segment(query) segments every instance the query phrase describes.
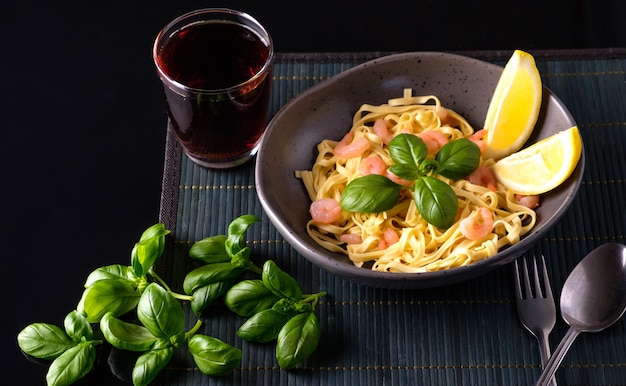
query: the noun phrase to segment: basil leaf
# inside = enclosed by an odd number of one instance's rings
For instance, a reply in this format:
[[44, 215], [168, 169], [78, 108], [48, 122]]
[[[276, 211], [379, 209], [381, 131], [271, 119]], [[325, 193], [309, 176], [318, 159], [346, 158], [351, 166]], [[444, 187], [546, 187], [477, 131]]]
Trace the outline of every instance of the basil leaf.
[[413, 181], [418, 179], [421, 175], [420, 170], [417, 166], [406, 164], [396, 164], [389, 167], [389, 171], [401, 178], [406, 180]]
[[479, 165], [481, 153], [479, 147], [473, 142], [465, 138], [461, 138], [450, 142], [443, 146], [436, 155], [436, 159], [439, 163], [438, 174], [453, 180], [457, 180], [465, 177], [475, 170]]
[[224, 295], [232, 286], [235, 282], [235, 279], [227, 279], [220, 281], [196, 288], [193, 292], [193, 298], [190, 305], [192, 310], [196, 316], [200, 316], [208, 306], [212, 304], [217, 299]]
[[226, 250], [231, 257], [237, 254], [245, 245], [244, 235], [249, 227], [256, 222], [260, 221], [260, 218], [254, 215], [244, 215], [237, 218], [230, 223], [228, 229], [228, 236], [226, 242], [225, 241]]
[[374, 174], [370, 174], [356, 179], [347, 184], [343, 191], [340, 203], [343, 210], [366, 213], [379, 213], [391, 209], [397, 203], [402, 187], [383, 176]]
[[154, 336], [162, 338], [169, 338], [181, 332], [184, 327], [184, 313], [181, 304], [168, 292], [163, 287], [156, 283], [151, 283], [145, 290], [142, 295], [137, 306], [137, 314], [138, 318], [141, 322]]
[[246, 269], [243, 267], [234, 265], [229, 262], [223, 262], [204, 265], [189, 272], [185, 277], [183, 283], [183, 289], [187, 295], [191, 295], [198, 288], [212, 283], [235, 278], [241, 274]]
[[66, 333], [74, 342], [79, 343], [83, 339], [88, 341], [92, 340], [93, 336], [93, 330], [90, 323], [86, 319], [83, 315], [80, 314], [76, 311], [72, 311], [65, 317], [64, 322], [64, 326]]
[[240, 316], [249, 317], [265, 309], [271, 308], [280, 298], [276, 295], [268, 288], [263, 284], [262, 280], [244, 280], [231, 287], [225, 295], [224, 300], [225, 305], [233, 312]]
[[58, 326], [46, 323], [34, 323], [26, 327], [18, 333], [17, 339], [20, 349], [25, 353], [36, 358], [50, 360], [56, 358], [71, 347], [75, 346], [75, 342]]
[[279, 332], [286, 322], [292, 318], [294, 314], [281, 312], [271, 308], [259, 312], [255, 314], [243, 323], [240, 327], [237, 332], [238, 337], [247, 341], [266, 343], [276, 339], [278, 336]]
[[297, 301], [301, 300], [302, 296], [302, 290], [294, 278], [280, 269], [273, 260], [268, 260], [263, 264], [262, 277], [262, 281], [265, 286], [278, 297], [283, 298], [288, 298]]
[[218, 236], [209, 237], [201, 240], [194, 243], [190, 249], [189, 254], [190, 257], [208, 264], [212, 263], [225, 262], [230, 261], [230, 256], [226, 250], [225, 243], [228, 236], [222, 235], [216, 235]]
[[102, 317], [100, 324], [100, 328], [106, 340], [113, 346], [119, 349], [140, 352], [149, 350], [158, 339], [146, 327], [135, 324], [125, 322], [114, 317], [112, 313], [107, 313]]
[[129, 280], [134, 282], [138, 280], [131, 268], [131, 267], [118, 264], [101, 267], [91, 272], [88, 276], [85, 283], [85, 288], [91, 285], [96, 281], [106, 279], [124, 279]]
[[190, 353], [193, 355], [194, 361], [202, 373], [213, 376], [225, 375], [231, 372], [240, 364], [242, 356], [242, 351], [216, 338], [199, 334], [197, 334], [190, 338], [188, 345]]
[[95, 282], [86, 288], [77, 308], [77, 311], [84, 314], [87, 320], [91, 323], [98, 323], [104, 314], [108, 312], [113, 312], [115, 316], [120, 316], [135, 308], [139, 300], [141, 294], [135, 289], [130, 281], [123, 279], [103, 279]]
[[283, 314], [290, 315], [294, 315], [298, 313], [307, 312], [312, 311], [312, 304], [301, 301], [295, 301], [291, 299], [287, 298], [283, 298], [276, 302], [271, 308]]
[[409, 134], [399, 134], [393, 138], [389, 144], [388, 149], [391, 157], [396, 164], [403, 164], [417, 166], [427, 157], [428, 149], [422, 139], [415, 135]]
[[415, 202], [418, 210], [427, 222], [441, 229], [447, 229], [453, 224], [456, 217], [458, 206], [458, 200], [452, 188], [446, 183], [434, 177], [428, 176], [419, 179], [415, 185]]
[[162, 369], [164, 369], [171, 359], [173, 355], [174, 350], [171, 346], [163, 349], [147, 351], [147, 352], [138, 357], [132, 372], [133, 386], [147, 386], [153, 381]]
[[91, 342], [83, 342], [69, 349], [55, 359], [48, 370], [46, 377], [47, 385], [52, 386], [71, 385], [89, 373], [92, 369], [96, 359], [96, 350]]
[[148, 272], [156, 261], [163, 253], [165, 246], [165, 236], [170, 233], [162, 223], [158, 223], [145, 230], [142, 235], [138, 243], [136, 243], [131, 253], [131, 259], [133, 270], [137, 276], [141, 276]]
[[302, 362], [312, 354], [316, 349], [319, 343], [321, 332], [319, 321], [315, 312], [309, 312], [296, 315], [292, 318], [283, 326], [278, 335], [276, 346], [276, 357], [280, 368], [285, 369], [290, 369]]

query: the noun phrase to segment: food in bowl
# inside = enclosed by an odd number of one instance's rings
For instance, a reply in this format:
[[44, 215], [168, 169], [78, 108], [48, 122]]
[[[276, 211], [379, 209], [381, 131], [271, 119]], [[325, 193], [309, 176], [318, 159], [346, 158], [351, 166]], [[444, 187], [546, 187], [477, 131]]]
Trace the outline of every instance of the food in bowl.
[[[375, 106], [365, 104], [355, 114], [352, 127], [341, 141], [325, 139], [317, 147], [319, 154], [311, 170], [297, 171], [310, 196], [312, 218], [306, 225], [311, 238], [328, 250], [346, 254], [355, 265], [388, 272], [427, 272], [463, 266], [494, 255], [503, 247], [517, 243], [535, 225], [537, 197], [521, 197], [497, 182], [489, 167], [495, 163], [494, 158], [482, 159], [481, 154], [485, 149], [482, 130], [476, 130], [459, 114], [442, 106], [436, 96], [413, 97], [409, 88], [403, 97], [392, 99], [386, 104]], [[364, 201], [365, 207], [352, 204], [359, 200]], [[415, 139], [415, 146], [406, 143]]]
[[[509, 180], [497, 179], [492, 167], [506, 168], [507, 163], [497, 163], [494, 155], [502, 157], [521, 147], [520, 138], [509, 135], [507, 149], [496, 152], [483, 139], [512, 129], [515, 120], [522, 121], [525, 139], [530, 136], [541, 104], [540, 79], [531, 55], [517, 50], [507, 64], [490, 105], [490, 113], [495, 107], [511, 114], [500, 113], [501, 122], [492, 114], [490, 129], [475, 130], [462, 116], [443, 106], [436, 96], [412, 96], [412, 89], [405, 89], [403, 97], [391, 99], [383, 105], [364, 104], [355, 114], [351, 128], [340, 141], [326, 139], [317, 144], [318, 156], [311, 170], [297, 171], [296, 176], [302, 179], [312, 202], [310, 209], [312, 218], [307, 224], [307, 232], [312, 239], [327, 250], [346, 254], [356, 266], [384, 272], [429, 272], [464, 266], [497, 254], [500, 249], [515, 244], [532, 229], [536, 222], [535, 208], [540, 204], [538, 194], [526, 195], [510, 188]], [[571, 174], [580, 156], [581, 147], [577, 148], [569, 165], [556, 165], [556, 186]], [[542, 162], [547, 158], [533, 152], [523, 157], [526, 165], [538, 169], [549, 167]], [[518, 73], [527, 74], [531, 68], [535, 82], [528, 82], [528, 78], [509, 75]], [[570, 138], [579, 138], [576, 131]], [[512, 174], [521, 173], [513, 167]]]
[[[413, 273], [376, 271], [355, 266], [345, 253], [329, 251], [314, 241], [307, 232], [307, 223], [312, 219], [309, 211], [311, 200], [301, 179], [294, 178], [294, 171], [310, 170], [317, 157], [316, 146], [325, 139], [340, 140], [351, 127], [355, 113], [364, 102], [379, 105], [401, 96], [403, 88], [412, 87], [414, 95], [437, 95], [445, 106], [457, 112], [477, 129], [483, 126], [488, 106], [503, 68], [471, 57], [439, 52], [412, 52], [384, 56], [351, 68], [303, 91], [284, 105], [274, 116], [268, 125], [256, 160], [255, 173], [255, 184], [260, 202], [269, 219], [291, 247], [310, 262], [336, 276], [360, 284], [374, 287], [411, 289], [439, 287], [475, 278], [507, 263], [519, 256], [550, 231], [571, 205], [581, 182], [585, 163], [584, 154], [570, 177], [557, 188], [541, 196], [541, 205], [534, 209], [537, 218], [534, 227], [516, 244], [503, 248], [495, 255], [468, 265], [435, 271]], [[575, 121], [563, 103], [548, 88], [543, 88], [541, 110], [534, 130], [527, 143], [534, 143], [575, 125]]]

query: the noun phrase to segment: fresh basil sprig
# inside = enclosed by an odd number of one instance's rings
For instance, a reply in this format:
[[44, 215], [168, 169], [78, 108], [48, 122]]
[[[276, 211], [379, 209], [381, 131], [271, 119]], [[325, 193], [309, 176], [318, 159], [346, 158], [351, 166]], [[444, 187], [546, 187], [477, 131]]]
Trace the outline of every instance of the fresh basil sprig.
[[18, 335], [18, 344], [23, 352], [33, 357], [41, 359], [52, 360], [46, 376], [47, 385], [69, 385], [82, 378], [92, 370], [96, 359], [96, 346], [104, 342], [93, 338], [93, 331], [91, 326], [84, 316], [74, 310], [64, 318], [64, 330], [55, 325], [44, 323], [34, 323], [24, 328]]
[[170, 233], [161, 222], [145, 230], [131, 251], [131, 266], [125, 266], [117, 264], [99, 268], [90, 273], [85, 282], [85, 289], [77, 307], [77, 311], [85, 316], [90, 323], [98, 323], [107, 312], [112, 312], [116, 316], [120, 316], [134, 309], [138, 304], [141, 294], [150, 281], [148, 275], [158, 278], [152, 269], [154, 264], [162, 254], [165, 246], [165, 236]]
[[222, 296], [229, 290], [243, 272], [247, 270], [259, 273], [259, 269], [250, 261], [251, 248], [245, 245], [245, 234], [249, 226], [261, 220], [255, 215], [243, 215], [232, 221], [228, 228], [228, 235], [219, 235], [210, 237], [194, 243], [190, 250], [190, 257], [206, 263], [206, 264], [193, 270], [186, 275], [183, 284], [183, 288], [186, 294], [194, 296], [191, 302], [191, 309], [199, 317], [209, 305]]
[[[388, 170], [400, 178], [414, 182], [414, 199], [418, 210], [425, 220], [438, 228], [446, 229], [454, 223], [458, 207], [458, 203], [456, 195], [450, 186], [436, 177], [437, 174], [450, 179], [455, 180], [466, 177], [478, 167], [481, 153], [478, 146], [464, 137], [447, 143], [439, 150], [434, 159], [427, 159], [428, 149], [422, 139], [415, 135], [407, 134], [399, 134], [393, 138], [388, 147], [390, 155], [395, 163]], [[343, 210], [368, 213], [378, 213], [391, 209], [397, 202], [404, 187], [383, 176], [372, 174], [352, 180], [343, 190], [340, 204]]]
[[238, 328], [237, 335], [247, 341], [264, 343], [276, 341], [276, 356], [280, 369], [290, 369], [298, 365], [311, 355], [317, 348], [321, 334], [321, 330], [315, 308], [320, 297], [325, 296], [325, 292], [308, 295], [304, 295], [301, 288], [293, 277], [280, 269], [271, 259], [264, 263], [260, 280], [245, 280], [234, 285], [225, 295], [224, 302], [229, 309], [237, 314], [249, 318]]
[[[228, 228], [228, 234], [209, 237], [193, 244], [189, 252], [189, 256], [206, 264], [188, 273], [182, 286], [189, 295], [179, 294], [172, 291], [153, 269], [154, 264], [164, 251], [165, 237], [169, 232], [162, 223], [156, 224], [145, 231], [131, 252], [131, 264], [127, 266], [116, 264], [98, 268], [88, 275], [78, 307], [65, 318], [64, 328], [45, 323], [33, 323], [18, 333], [18, 343], [23, 352], [33, 357], [52, 361], [47, 376], [48, 386], [71, 385], [91, 371], [96, 360], [95, 346], [104, 342], [93, 338], [92, 323], [97, 323], [107, 343], [116, 348], [140, 353], [133, 368], [132, 377], [134, 385], [148, 385], [168, 363], [176, 349], [186, 345], [197, 366], [203, 374], [219, 376], [230, 373], [241, 363], [242, 351], [214, 337], [197, 334], [202, 323], [200, 319], [189, 331], [184, 331], [185, 317], [180, 300], [189, 301], [192, 309], [199, 316], [205, 308], [225, 293], [224, 301], [236, 314], [250, 318], [239, 329], [238, 334], [242, 339], [263, 342], [278, 340], [276, 354], [280, 368], [289, 369], [304, 361], [317, 348], [320, 332], [315, 307], [323, 292], [305, 296], [295, 280], [269, 259], [261, 269], [250, 260], [251, 248], [247, 247], [244, 236], [249, 226], [261, 220], [253, 215], [244, 215], [232, 221]], [[261, 279], [237, 281], [240, 274], [247, 271], [260, 275]], [[118, 317], [135, 309], [138, 323], [131, 323]]]
[[[241, 350], [231, 346], [215, 338], [196, 334], [201, 324], [200, 320], [188, 333], [184, 331], [185, 316], [181, 304], [167, 291], [157, 283], [151, 283], [142, 294], [137, 307], [137, 317], [142, 325], [125, 322], [118, 319], [110, 312], [103, 317], [101, 323], [101, 329], [107, 341], [118, 349], [142, 352], [136, 362], [132, 372], [133, 385], [148, 385], [170, 361], [176, 348], [182, 347], [186, 341], [194, 360], [202, 372], [209, 375], [222, 375], [231, 371], [240, 363], [241, 355]], [[220, 366], [214, 364], [219, 362]]]

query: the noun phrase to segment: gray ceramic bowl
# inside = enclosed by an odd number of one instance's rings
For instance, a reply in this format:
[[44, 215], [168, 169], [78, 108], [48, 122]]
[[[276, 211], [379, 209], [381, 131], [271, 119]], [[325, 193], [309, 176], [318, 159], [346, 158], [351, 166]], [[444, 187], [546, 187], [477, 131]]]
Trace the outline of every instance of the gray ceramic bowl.
[[[545, 234], [568, 209], [581, 183], [585, 160], [583, 155], [578, 166], [568, 180], [558, 188], [542, 196], [536, 227], [518, 243], [501, 251], [496, 255], [468, 266], [435, 272], [419, 273], [385, 273], [355, 267], [345, 255], [329, 252], [318, 245], [308, 236], [305, 227], [310, 217], [308, 212], [310, 201], [300, 180], [294, 177], [294, 171], [311, 169], [316, 156], [316, 145], [325, 138], [340, 140], [350, 128], [353, 115], [362, 103], [381, 104], [392, 98], [401, 97], [404, 88], [413, 88], [413, 95], [437, 95], [444, 105], [463, 115], [477, 130], [481, 128], [495, 87], [502, 71], [502, 67], [471, 58], [447, 53], [417, 52], [390, 55], [362, 64], [308, 89], [287, 103], [274, 117], [269, 124], [257, 156], [256, 167], [256, 187], [261, 204], [274, 225], [290, 245], [314, 264], [342, 278], [368, 286], [391, 288], [422, 288], [443, 286], [475, 278], [507, 263], [521, 255]], [[575, 122], [561, 101], [544, 87], [543, 102], [538, 122], [528, 144], [574, 126]]]

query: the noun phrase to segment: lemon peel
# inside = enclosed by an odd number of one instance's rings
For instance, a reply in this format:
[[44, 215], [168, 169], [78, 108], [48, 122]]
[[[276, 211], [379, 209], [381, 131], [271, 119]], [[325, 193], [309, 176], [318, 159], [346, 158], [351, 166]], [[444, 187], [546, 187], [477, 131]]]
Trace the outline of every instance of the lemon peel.
[[485, 157], [499, 159], [515, 152], [520, 149], [531, 135], [538, 117], [542, 100], [542, 81], [533, 56], [526, 52], [516, 49], [506, 64], [497, 84], [491, 101], [488, 108], [484, 126], [486, 133], [484, 140], [486, 145]]
[[535, 195], [547, 192], [557, 187], [569, 177], [575, 169], [582, 154], [582, 142], [577, 125], [550, 136], [528, 147], [499, 160], [491, 168], [498, 181], [513, 192], [524, 195]]

